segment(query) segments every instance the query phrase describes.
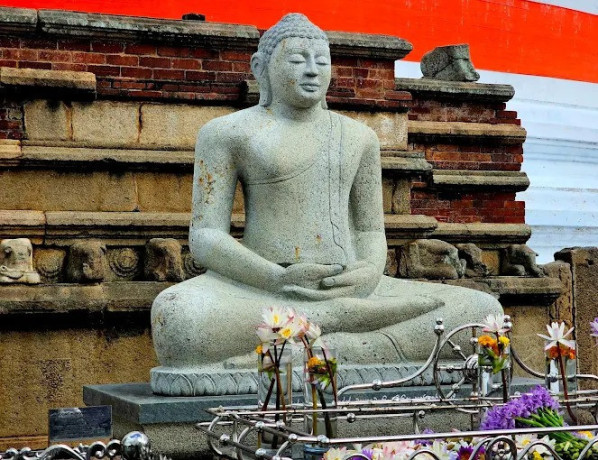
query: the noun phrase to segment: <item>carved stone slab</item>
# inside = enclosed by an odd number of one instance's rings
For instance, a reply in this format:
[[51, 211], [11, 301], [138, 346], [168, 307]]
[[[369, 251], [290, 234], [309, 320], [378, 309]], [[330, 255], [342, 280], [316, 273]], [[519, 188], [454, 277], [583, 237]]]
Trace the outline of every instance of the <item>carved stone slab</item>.
[[[257, 371], [246, 369], [225, 370], [209, 373], [178, 372], [162, 367], [157, 367], [150, 370], [152, 390], [155, 394], [173, 396], [209, 396], [247, 394], [257, 393], [258, 383], [258, 376]], [[337, 377], [338, 388], [355, 384], [371, 383], [377, 380], [384, 381], [390, 381], [404, 378], [415, 373], [420, 368], [416, 362], [392, 365], [370, 365], [366, 366], [358, 365], [352, 365], [340, 366]], [[405, 384], [407, 386], [434, 385], [432, 369], [429, 369], [419, 377]], [[302, 368], [294, 368], [293, 375], [293, 391], [302, 391]], [[459, 374], [444, 372], [440, 374], [442, 384], [452, 384], [458, 381]]]

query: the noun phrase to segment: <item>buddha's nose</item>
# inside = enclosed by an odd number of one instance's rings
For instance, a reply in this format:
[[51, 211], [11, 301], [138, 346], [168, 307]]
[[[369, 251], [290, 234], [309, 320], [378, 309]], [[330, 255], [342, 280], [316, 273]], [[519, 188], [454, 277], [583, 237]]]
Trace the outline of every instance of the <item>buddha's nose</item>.
[[319, 74], [319, 70], [314, 58], [308, 58], [306, 62], [306, 69], [305, 71], [306, 75], [312, 76], [316, 76]]

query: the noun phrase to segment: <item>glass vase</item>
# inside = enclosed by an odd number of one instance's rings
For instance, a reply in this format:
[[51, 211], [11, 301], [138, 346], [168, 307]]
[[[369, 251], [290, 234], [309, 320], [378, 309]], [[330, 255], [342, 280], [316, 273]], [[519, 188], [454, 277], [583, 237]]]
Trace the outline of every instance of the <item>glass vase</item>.
[[[554, 348], [552, 352], [550, 350], [546, 357], [545, 380], [546, 388], [554, 395], [560, 394], [568, 398], [572, 398], [576, 394], [577, 388], [576, 374], [577, 370], [576, 351], [576, 347], [569, 349], [558, 349]], [[562, 379], [564, 373], [567, 379]], [[569, 341], [574, 344], [576, 341]]]
[[477, 350], [478, 358], [477, 393], [480, 398], [501, 398], [503, 402], [507, 402], [509, 398], [511, 379], [511, 361], [510, 348], [508, 340], [505, 336], [492, 337], [488, 335], [479, 337]]
[[[304, 420], [306, 432], [314, 436], [325, 436], [329, 438], [337, 437], [337, 416], [325, 410], [337, 407], [337, 359], [336, 350], [328, 347], [313, 347], [305, 350], [304, 369], [304, 409], [314, 411], [306, 413]], [[304, 458], [312, 460], [321, 458], [328, 448], [314, 444], [304, 444]]]

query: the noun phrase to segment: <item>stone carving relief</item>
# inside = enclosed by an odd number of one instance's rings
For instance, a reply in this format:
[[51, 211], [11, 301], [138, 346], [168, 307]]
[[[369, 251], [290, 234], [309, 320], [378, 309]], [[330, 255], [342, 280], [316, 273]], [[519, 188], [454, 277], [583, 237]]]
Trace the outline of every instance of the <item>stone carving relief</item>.
[[512, 245], [503, 250], [503, 257], [501, 267], [501, 275], [518, 276], [542, 277], [546, 276], [542, 268], [536, 264], [536, 257], [538, 254], [526, 245], [522, 244], [515, 245]]
[[40, 275], [33, 269], [33, 257], [32, 259], [33, 249], [30, 240], [26, 238], [18, 238], [16, 239], [5, 239], [0, 242], [0, 284], [24, 283], [25, 284], [37, 284], [41, 282]]
[[146, 280], [163, 281], [181, 281], [185, 279], [185, 275], [181, 253], [182, 249], [181, 245], [176, 239], [170, 238], [153, 238], [146, 244], [145, 275]]
[[38, 249], [34, 253], [34, 266], [41, 276], [42, 282], [47, 283], [54, 283], [63, 281], [63, 270], [67, 253], [63, 250], [50, 248], [46, 249]]
[[473, 82], [478, 80], [480, 76], [475, 70], [470, 58], [469, 44], [460, 44], [458, 45], [453, 45], [438, 47], [427, 53], [423, 56], [420, 65], [422, 73], [425, 78], [448, 81]]
[[398, 265], [396, 251], [395, 249], [388, 249], [387, 254], [386, 264], [384, 274], [391, 277], [396, 277], [398, 270]]
[[118, 248], [116, 249], [111, 249], [108, 253], [108, 262], [112, 272], [116, 279], [120, 281], [127, 280], [134, 280], [140, 273], [140, 259], [138, 254], [133, 248]]
[[87, 283], [102, 282], [106, 278], [107, 264], [106, 256], [107, 250], [105, 244], [97, 240], [86, 240], [77, 242], [70, 247], [67, 259], [67, 266], [66, 270], [67, 280], [71, 282]]
[[458, 255], [462, 265], [464, 266], [464, 275], [469, 278], [482, 277], [488, 276], [489, 272], [489, 268], [487, 266], [482, 260], [482, 250], [474, 244], [470, 243], [463, 244], [457, 244], [456, 247], [458, 251]]
[[449, 279], [457, 279], [463, 276], [464, 272], [464, 267], [462, 263], [459, 259], [457, 248], [443, 241], [434, 239], [419, 239], [402, 247], [398, 250], [399, 268], [399, 276], [406, 278]]

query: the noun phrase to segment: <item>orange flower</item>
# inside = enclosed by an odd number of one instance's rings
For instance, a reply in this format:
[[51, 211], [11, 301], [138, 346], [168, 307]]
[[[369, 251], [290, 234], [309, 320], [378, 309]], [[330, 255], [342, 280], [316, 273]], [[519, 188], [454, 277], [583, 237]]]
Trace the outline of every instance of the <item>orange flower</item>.
[[493, 348], [497, 346], [497, 341], [491, 337], [487, 335], [483, 335], [478, 338], [478, 342], [481, 346], [491, 348]]

